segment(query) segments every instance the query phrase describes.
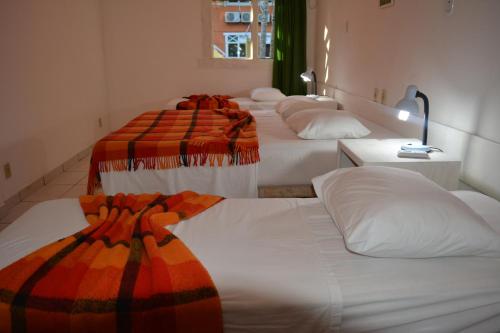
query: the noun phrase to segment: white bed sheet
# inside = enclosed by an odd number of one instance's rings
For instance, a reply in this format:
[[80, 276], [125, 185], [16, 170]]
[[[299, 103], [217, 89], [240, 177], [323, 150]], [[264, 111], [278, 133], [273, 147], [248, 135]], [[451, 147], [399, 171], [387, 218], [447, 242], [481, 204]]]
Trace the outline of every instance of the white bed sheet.
[[[257, 130], [259, 138], [261, 160], [258, 166], [258, 186], [310, 184], [312, 178], [324, 174], [337, 168], [337, 140], [305, 140], [298, 137], [274, 110], [251, 112], [255, 117], [257, 122]], [[396, 138], [400, 136], [370, 121], [356, 116], [372, 133], [364, 138]]]
[[[479, 257], [418, 259], [396, 259], [372, 258], [351, 253], [345, 249], [341, 236], [330, 217], [318, 199], [228, 199], [188, 221], [183, 222], [170, 229], [185, 242], [204, 264], [214, 280], [221, 296], [225, 332], [329, 332], [333, 331], [352, 332], [374, 331], [385, 332], [498, 332], [500, 327], [500, 259]], [[0, 233], [0, 268], [43, 245], [82, 229], [86, 223], [76, 200], [62, 199], [37, 205]], [[457, 193], [458, 197], [468, 203], [468, 196]], [[471, 202], [472, 209], [479, 207]], [[477, 213], [489, 215], [484, 210]]]

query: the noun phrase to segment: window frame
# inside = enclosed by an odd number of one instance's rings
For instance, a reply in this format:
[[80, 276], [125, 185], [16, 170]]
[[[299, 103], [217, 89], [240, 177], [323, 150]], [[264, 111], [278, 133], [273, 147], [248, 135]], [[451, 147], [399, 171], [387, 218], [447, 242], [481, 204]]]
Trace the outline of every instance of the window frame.
[[[251, 37], [249, 45], [249, 49], [246, 50], [248, 57], [231, 57], [217, 58], [213, 56], [213, 49], [214, 45], [213, 40], [214, 37], [213, 32], [212, 1], [208, 0], [201, 0], [206, 4], [204, 7], [205, 12], [210, 12], [210, 15], [203, 15], [203, 20], [207, 21], [202, 25], [209, 28], [204, 33], [207, 39], [205, 50], [206, 57], [212, 61], [224, 62], [229, 61], [269, 62], [269, 60], [273, 60], [273, 56], [271, 53], [269, 57], [259, 58], [259, 46], [260, 24], [258, 18], [260, 9], [259, 8], [259, 0], [240, 0], [235, 2], [223, 1], [224, 6], [235, 6], [250, 7], [252, 19], [250, 23], [250, 31]], [[271, 38], [270, 49], [272, 53], [273, 47], [272, 43], [273, 41], [272, 35]], [[275, 21], [271, 18], [270, 22], [273, 26]], [[228, 54], [227, 45], [225, 45], [226, 56]], [[269, 35], [273, 33], [274, 27], [269, 33]], [[268, 1], [273, 4], [274, 8], [274, 1], [270, 0]], [[235, 34], [237, 33], [227, 32], [229, 34]], [[223, 35], [227, 35], [225, 31]], [[273, 8], [273, 14], [275, 9]]]
[[224, 1], [224, 6], [244, 6], [251, 6], [253, 1], [254, 0], [239, 0], [234, 2], [228, 1]]
[[[225, 32], [223, 33], [225, 40], [225, 51], [227, 56], [223, 59], [245, 59], [248, 57], [241, 57], [240, 55], [240, 51], [238, 48], [238, 56], [234, 57], [230, 57], [229, 54], [229, 45], [231, 44], [235, 44], [239, 46], [241, 44], [245, 44], [245, 47], [249, 38], [247, 37], [251, 36], [251, 32]], [[233, 42], [229, 43], [228, 39], [233, 36], [237, 36], [237, 42]], [[246, 37], [244, 43], [241, 39], [242, 37]], [[249, 50], [245, 49], [245, 51], [247, 54]]]

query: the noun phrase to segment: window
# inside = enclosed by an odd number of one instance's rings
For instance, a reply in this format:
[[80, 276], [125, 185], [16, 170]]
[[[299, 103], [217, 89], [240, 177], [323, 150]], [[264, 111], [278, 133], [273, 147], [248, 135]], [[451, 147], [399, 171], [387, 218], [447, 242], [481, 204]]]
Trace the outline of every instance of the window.
[[247, 54], [248, 54], [247, 50], [249, 50], [249, 46], [251, 42], [251, 34], [246, 32], [241, 33], [235, 32], [237, 33], [224, 33], [225, 39], [225, 53], [227, 58], [247, 58]]
[[[211, 0], [212, 35], [211, 52], [213, 58], [244, 59], [252, 59], [255, 55], [259, 58], [272, 58], [273, 39], [274, 11], [274, 0], [253, 0], [249, 1], [235, 0], [229, 0], [223, 1]], [[260, 37], [265, 35], [265, 39]]]

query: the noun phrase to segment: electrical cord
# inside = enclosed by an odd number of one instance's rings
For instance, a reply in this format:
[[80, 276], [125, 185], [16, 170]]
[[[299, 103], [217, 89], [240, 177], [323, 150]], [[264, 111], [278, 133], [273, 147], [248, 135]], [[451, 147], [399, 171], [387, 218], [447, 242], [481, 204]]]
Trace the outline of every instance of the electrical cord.
[[431, 147], [433, 146], [429, 147], [431, 150], [431, 152], [436, 151], [441, 152], [445, 152], [441, 149], [436, 147]]

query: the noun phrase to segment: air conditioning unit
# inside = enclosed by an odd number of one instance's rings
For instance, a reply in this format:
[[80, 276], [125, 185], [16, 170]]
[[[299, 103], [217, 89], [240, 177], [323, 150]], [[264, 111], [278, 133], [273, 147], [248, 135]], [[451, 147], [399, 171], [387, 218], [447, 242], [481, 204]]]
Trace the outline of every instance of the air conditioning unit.
[[251, 12], [241, 12], [241, 22], [246, 23], [250, 23], [251, 21]]
[[225, 22], [228, 23], [239, 23], [240, 21], [240, 12], [226, 12], [225, 15]]
[[258, 17], [258, 21], [261, 23], [265, 21], [265, 22], [269, 23], [271, 19], [271, 15], [259, 14]]

